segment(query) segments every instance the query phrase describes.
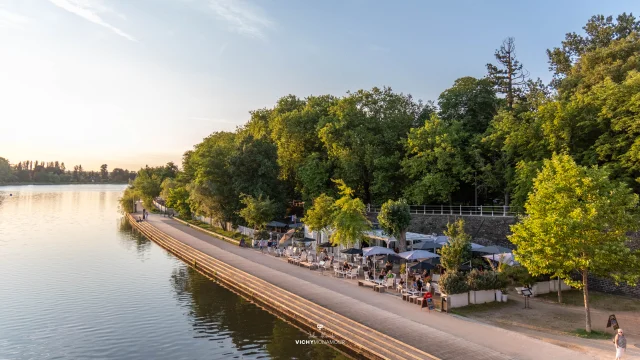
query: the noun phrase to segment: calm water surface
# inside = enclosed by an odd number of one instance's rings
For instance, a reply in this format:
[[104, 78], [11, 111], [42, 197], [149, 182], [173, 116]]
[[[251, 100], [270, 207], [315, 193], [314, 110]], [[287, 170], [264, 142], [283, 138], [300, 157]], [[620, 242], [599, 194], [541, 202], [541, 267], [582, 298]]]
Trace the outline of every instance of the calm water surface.
[[309, 339], [308, 335], [195, 272], [163, 249], [132, 231], [129, 225], [121, 220], [117, 200], [125, 186], [119, 185], [73, 185], [0, 187], [0, 359], [260, 359], [343, 359], [334, 349], [324, 345], [296, 345], [295, 340]]

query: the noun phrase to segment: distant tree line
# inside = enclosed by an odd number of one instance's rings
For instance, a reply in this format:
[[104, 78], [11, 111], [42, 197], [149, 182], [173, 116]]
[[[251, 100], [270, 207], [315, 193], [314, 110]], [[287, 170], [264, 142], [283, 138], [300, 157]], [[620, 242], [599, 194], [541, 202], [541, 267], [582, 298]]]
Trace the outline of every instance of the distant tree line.
[[6, 184], [13, 183], [51, 183], [56, 184], [79, 183], [126, 183], [136, 178], [136, 172], [119, 168], [115, 168], [109, 173], [107, 164], [102, 164], [99, 171], [87, 171], [83, 169], [82, 165], [75, 165], [70, 170], [65, 166], [64, 162], [54, 161], [47, 162], [43, 161], [33, 161], [29, 160], [11, 164], [7, 159], [0, 157], [0, 183]]

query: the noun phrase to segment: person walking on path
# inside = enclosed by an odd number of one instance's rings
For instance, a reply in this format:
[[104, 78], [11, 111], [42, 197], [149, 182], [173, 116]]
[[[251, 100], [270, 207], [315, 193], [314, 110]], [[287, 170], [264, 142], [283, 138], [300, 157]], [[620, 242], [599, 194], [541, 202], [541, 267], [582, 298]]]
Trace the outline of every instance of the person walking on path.
[[622, 359], [622, 358], [626, 351], [626, 339], [625, 337], [622, 329], [618, 329], [617, 334], [614, 339], [614, 343], [616, 347], [616, 360]]

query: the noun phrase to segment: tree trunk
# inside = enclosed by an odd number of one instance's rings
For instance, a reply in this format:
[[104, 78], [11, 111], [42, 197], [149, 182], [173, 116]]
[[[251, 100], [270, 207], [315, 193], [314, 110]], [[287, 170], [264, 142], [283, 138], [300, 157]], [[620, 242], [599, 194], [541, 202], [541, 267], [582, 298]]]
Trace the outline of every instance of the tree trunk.
[[591, 333], [591, 324], [590, 311], [588, 295], [588, 273], [587, 269], [582, 271], [583, 283], [583, 287], [584, 301], [586, 317], [586, 325], [585, 329], [587, 333]]
[[399, 237], [398, 242], [398, 246], [399, 252], [403, 252], [406, 251], [406, 231], [402, 231]]
[[558, 290], [558, 303], [561, 304], [562, 302], [562, 296], [561, 283], [561, 279], [562, 278], [558, 277], [558, 286], [557, 284]]

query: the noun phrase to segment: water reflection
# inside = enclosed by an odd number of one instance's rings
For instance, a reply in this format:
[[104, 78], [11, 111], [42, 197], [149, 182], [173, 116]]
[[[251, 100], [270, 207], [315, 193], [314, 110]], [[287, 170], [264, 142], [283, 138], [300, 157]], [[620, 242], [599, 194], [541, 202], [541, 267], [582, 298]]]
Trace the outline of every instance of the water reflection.
[[149, 254], [150, 248], [152, 244], [146, 237], [137, 231], [134, 231], [132, 226], [126, 218], [123, 217], [117, 220], [117, 227], [119, 232], [125, 236], [121, 236], [121, 243], [127, 250], [131, 250], [134, 246], [136, 252], [143, 261]]
[[275, 359], [350, 359], [327, 345], [302, 345], [296, 344], [296, 340], [310, 339], [307, 335], [298, 329], [262, 309], [234, 293], [210, 280], [191, 268], [184, 265], [173, 270], [171, 277], [171, 283], [176, 293], [176, 297], [181, 305], [189, 309], [192, 325], [198, 337], [213, 340], [224, 338], [231, 338], [237, 350], [244, 355], [258, 358], [266, 356]]
[[305, 334], [290, 325], [186, 267], [184, 263], [131, 228], [117, 211], [117, 200], [124, 189], [123, 185], [43, 185], [0, 187], [0, 342], [0, 359], [225, 359], [229, 358], [322, 359], [343, 359], [330, 347], [318, 345], [296, 345], [295, 340], [308, 338]]

